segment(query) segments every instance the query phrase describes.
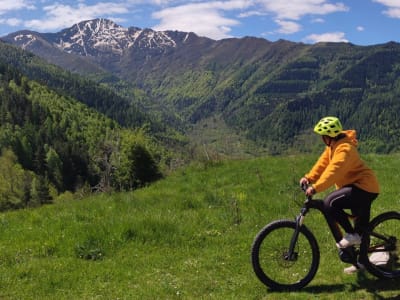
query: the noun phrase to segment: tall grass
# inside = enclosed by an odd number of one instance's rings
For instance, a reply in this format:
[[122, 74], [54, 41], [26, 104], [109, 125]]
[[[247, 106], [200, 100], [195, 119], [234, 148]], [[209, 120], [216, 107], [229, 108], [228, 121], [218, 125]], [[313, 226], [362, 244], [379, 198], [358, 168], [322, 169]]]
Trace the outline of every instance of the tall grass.
[[[316, 159], [311, 156], [295, 156], [290, 157], [271, 157], [249, 160], [206, 162], [186, 168], [151, 186], [131, 193], [97, 195], [83, 200], [63, 200], [42, 208], [4, 213], [0, 215], [0, 299], [9, 299], [283, 299], [389, 299], [399, 295], [399, 282], [378, 280], [366, 274], [350, 276], [343, 274], [342, 270], [346, 265], [340, 262], [334, 242], [322, 217], [316, 212], [309, 213], [305, 224], [316, 234], [321, 252], [321, 264], [317, 275], [308, 287], [299, 292], [283, 293], [272, 292], [259, 282], [253, 273], [250, 262], [250, 249], [254, 236], [266, 223], [279, 218], [294, 218], [299, 209], [293, 199], [303, 200], [303, 196], [297, 186], [297, 181]], [[373, 215], [387, 210], [400, 210], [399, 168], [400, 164], [400, 155], [382, 156], [372, 155], [365, 158], [376, 171], [382, 186], [382, 193], [373, 207]]]

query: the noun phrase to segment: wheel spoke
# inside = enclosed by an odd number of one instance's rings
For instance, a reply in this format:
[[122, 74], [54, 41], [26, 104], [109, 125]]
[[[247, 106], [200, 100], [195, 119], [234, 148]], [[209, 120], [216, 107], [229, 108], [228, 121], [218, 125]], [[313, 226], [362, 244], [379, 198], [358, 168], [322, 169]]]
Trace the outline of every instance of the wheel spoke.
[[400, 278], [400, 263], [399, 259], [400, 255], [400, 214], [391, 212], [393, 213], [389, 213], [383, 214], [377, 217], [371, 222], [372, 228], [372, 232], [369, 237], [369, 247], [367, 251], [368, 255], [367, 268], [371, 273], [378, 277], [385, 278]]

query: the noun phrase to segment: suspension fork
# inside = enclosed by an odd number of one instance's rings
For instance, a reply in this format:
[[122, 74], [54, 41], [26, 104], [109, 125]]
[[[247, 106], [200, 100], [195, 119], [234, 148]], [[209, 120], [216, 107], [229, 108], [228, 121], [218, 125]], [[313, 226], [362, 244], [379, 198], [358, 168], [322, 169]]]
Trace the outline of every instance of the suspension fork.
[[296, 227], [291, 239], [288, 252], [285, 256], [285, 260], [293, 261], [297, 259], [297, 254], [294, 250], [297, 243], [300, 232], [301, 227], [303, 224], [305, 216], [309, 209], [306, 204], [301, 210], [300, 214], [296, 217]]

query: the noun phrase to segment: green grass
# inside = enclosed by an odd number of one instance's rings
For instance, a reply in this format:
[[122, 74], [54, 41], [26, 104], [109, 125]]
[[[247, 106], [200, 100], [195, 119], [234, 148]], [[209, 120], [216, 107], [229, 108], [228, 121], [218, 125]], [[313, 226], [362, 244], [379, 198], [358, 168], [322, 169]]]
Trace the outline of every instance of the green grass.
[[[341, 272], [346, 265], [339, 260], [334, 242], [322, 217], [315, 210], [307, 216], [306, 224], [316, 235], [321, 251], [321, 262], [317, 275], [309, 285], [299, 292], [279, 293], [268, 290], [254, 275], [250, 261], [250, 248], [254, 237], [265, 224], [279, 218], [294, 218], [300, 208], [294, 204], [293, 198], [300, 199], [304, 197], [297, 187], [297, 181], [311, 165], [316, 157], [312, 156], [294, 156], [290, 157], [270, 157], [248, 160], [209, 162], [196, 165], [180, 171], [149, 187], [131, 193], [111, 194], [101, 194], [82, 200], [63, 200], [42, 208], [4, 213], [0, 214], [0, 299], [362, 299], [395, 299], [399, 294], [399, 281], [382, 281], [366, 274], [348, 276]], [[399, 210], [400, 155], [383, 156], [372, 155], [364, 157], [376, 171], [382, 186], [382, 193], [373, 206], [373, 215], [388, 210]]]

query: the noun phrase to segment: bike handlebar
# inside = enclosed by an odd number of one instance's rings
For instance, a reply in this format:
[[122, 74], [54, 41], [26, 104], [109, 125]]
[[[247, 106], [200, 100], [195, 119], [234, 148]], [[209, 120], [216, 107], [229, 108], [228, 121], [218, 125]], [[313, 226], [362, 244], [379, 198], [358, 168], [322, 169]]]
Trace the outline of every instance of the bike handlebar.
[[[323, 201], [320, 199], [313, 199], [313, 196], [311, 195], [306, 195], [306, 198], [303, 204], [304, 213], [305, 212], [307, 213], [308, 210], [312, 208], [317, 209], [320, 211], [322, 211]], [[303, 192], [306, 192], [307, 189], [310, 185], [306, 183], [302, 183], [300, 186]]]
[[[301, 186], [302, 191], [305, 192], [306, 192], [306, 191], [309, 186], [307, 183], [302, 183]], [[308, 195], [306, 197], [306, 203], [312, 200], [312, 196]]]

